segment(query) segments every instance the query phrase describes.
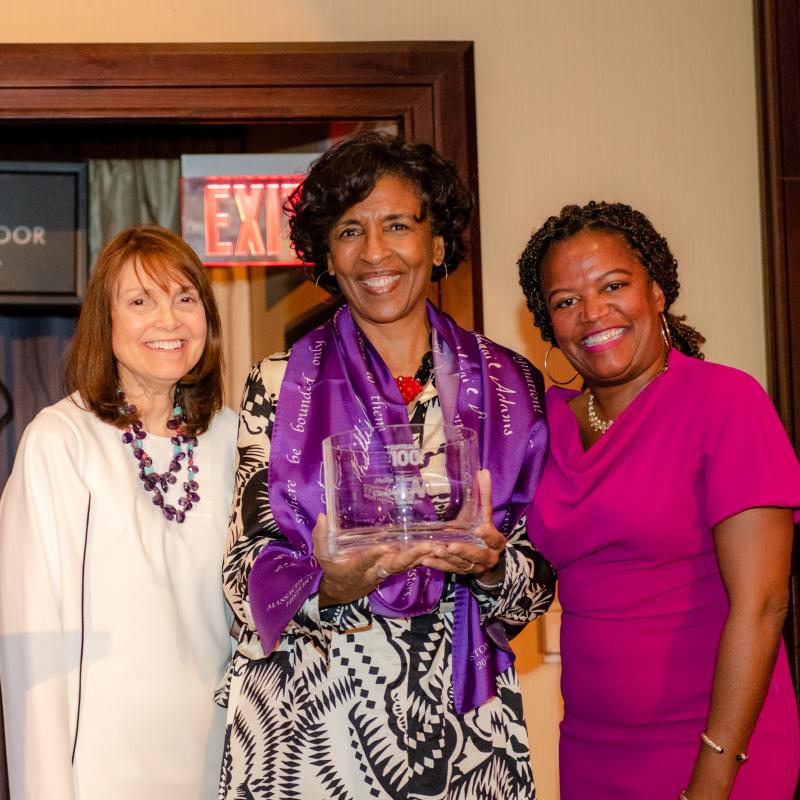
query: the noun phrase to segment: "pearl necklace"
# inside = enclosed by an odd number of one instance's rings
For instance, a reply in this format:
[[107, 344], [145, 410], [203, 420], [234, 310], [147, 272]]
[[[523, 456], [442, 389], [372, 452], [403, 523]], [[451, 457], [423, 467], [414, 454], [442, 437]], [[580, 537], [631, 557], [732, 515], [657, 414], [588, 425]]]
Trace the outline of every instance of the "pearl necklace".
[[[591, 390], [587, 388], [587, 416], [590, 428], [598, 433], [603, 434], [608, 431], [615, 421], [614, 419], [606, 420], [601, 419], [597, 414], [595, 408], [595, 398]], [[651, 381], [668, 371], [668, 363], [667, 359], [669, 354], [668, 350], [662, 367], [656, 375], [654, 375]]]
[[604, 434], [613, 424], [615, 420], [602, 420], [597, 414], [594, 407], [595, 399], [591, 390], [587, 390], [587, 414], [589, 425], [594, 431]]
[[[136, 406], [125, 401], [124, 393], [120, 391], [119, 396], [122, 404], [119, 410], [121, 415], [133, 419], [121, 437], [123, 443], [130, 446], [139, 466], [139, 477], [143, 484], [145, 491], [153, 493], [152, 503], [159, 507], [167, 520], [183, 524], [186, 514], [201, 497], [197, 493], [199, 485], [195, 478], [199, 468], [193, 463], [193, 452], [198, 443], [197, 438], [183, 433], [182, 426], [185, 420], [177, 392], [170, 420], [165, 425], [175, 433], [170, 440], [173, 446], [173, 455], [168, 470], [160, 474], [153, 469], [151, 457], [144, 451], [143, 442], [147, 435], [140, 420], [135, 417], [137, 411]], [[187, 479], [183, 484], [184, 495], [177, 500], [179, 508], [165, 502], [164, 496], [177, 481], [175, 473], [181, 470], [183, 460], [187, 460]]]

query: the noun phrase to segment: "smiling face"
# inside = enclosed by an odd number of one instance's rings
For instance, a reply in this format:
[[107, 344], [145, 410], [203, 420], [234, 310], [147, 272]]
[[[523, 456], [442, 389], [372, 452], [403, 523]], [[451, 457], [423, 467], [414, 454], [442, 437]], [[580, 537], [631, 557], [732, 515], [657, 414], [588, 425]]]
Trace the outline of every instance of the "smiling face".
[[554, 244], [542, 263], [542, 285], [557, 344], [590, 388], [601, 386], [618, 386], [633, 382], [646, 382], [663, 367], [665, 347], [661, 337], [659, 316], [664, 308], [664, 295], [659, 285], [651, 279], [637, 256], [624, 240], [616, 234], [586, 229], [569, 239]]
[[442, 236], [433, 236], [429, 219], [421, 219], [421, 200], [415, 188], [407, 182], [394, 176], [382, 176], [365, 199], [349, 208], [332, 227], [329, 236], [328, 271], [335, 276], [355, 318], [362, 328], [397, 323], [425, 324], [425, 297], [430, 281], [432, 264], [441, 264], [445, 256]]
[[112, 295], [112, 349], [116, 360], [120, 383], [127, 396], [168, 391], [198, 363], [205, 347], [207, 332], [206, 316], [197, 289], [177, 272], [167, 276], [163, 288], [147, 272], [128, 261], [122, 268]]

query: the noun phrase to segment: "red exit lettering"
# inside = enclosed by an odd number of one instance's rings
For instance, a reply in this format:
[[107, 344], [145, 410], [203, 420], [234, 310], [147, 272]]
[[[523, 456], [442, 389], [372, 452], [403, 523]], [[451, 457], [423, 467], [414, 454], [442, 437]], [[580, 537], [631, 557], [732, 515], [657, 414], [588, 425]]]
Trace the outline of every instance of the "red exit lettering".
[[288, 179], [275, 180], [270, 178], [238, 179], [230, 183], [216, 178], [205, 185], [203, 193], [203, 213], [206, 256], [210, 258], [228, 258], [246, 263], [259, 259], [267, 261], [279, 259], [281, 253], [286, 223], [283, 207], [286, 200], [300, 183], [302, 178], [293, 176]]

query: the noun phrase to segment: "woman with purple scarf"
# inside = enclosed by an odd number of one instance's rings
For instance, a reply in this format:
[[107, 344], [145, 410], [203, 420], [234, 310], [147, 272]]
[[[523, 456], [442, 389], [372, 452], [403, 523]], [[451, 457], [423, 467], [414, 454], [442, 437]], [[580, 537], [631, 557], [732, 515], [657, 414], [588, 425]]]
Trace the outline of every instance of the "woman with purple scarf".
[[[299, 256], [312, 265], [318, 283], [347, 301], [331, 320], [299, 341], [290, 353], [269, 357], [253, 368], [245, 388], [239, 429], [237, 481], [224, 569], [225, 592], [242, 627], [227, 686], [228, 722], [220, 798], [375, 798], [379, 800], [406, 798], [535, 798], [521, 696], [508, 639], [550, 606], [555, 575], [527, 538], [523, 513], [537, 485], [547, 445], [547, 431], [541, 404], [541, 375], [522, 357], [462, 328], [425, 300], [431, 281], [443, 278], [463, 261], [472, 202], [455, 169], [430, 147], [380, 133], [364, 133], [338, 143], [317, 161], [291, 202], [291, 237]], [[484, 522], [477, 530], [483, 544], [427, 542], [404, 548], [376, 544], [334, 561], [326, 555], [326, 517], [321, 479], [322, 439], [353, 428], [373, 430], [408, 422], [464, 426], [478, 433]]]

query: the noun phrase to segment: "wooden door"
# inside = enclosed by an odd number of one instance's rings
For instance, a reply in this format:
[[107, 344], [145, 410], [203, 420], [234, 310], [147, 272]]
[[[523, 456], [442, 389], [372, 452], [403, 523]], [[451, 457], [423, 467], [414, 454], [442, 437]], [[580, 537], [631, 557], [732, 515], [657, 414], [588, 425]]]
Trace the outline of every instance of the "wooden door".
[[[407, 137], [430, 143], [457, 164], [477, 199], [473, 47], [469, 42], [368, 42], [321, 44], [226, 44], [0, 45], [0, 157], [4, 126], [40, 125], [56, 122], [112, 124], [128, 121], [135, 124], [179, 122], [219, 125], [253, 122], [394, 119]], [[466, 328], [482, 329], [479, 227], [477, 213], [470, 232], [470, 258], [441, 285], [440, 305]]]
[[[764, 191], [765, 269], [768, 356], [771, 394], [796, 450], [800, 453], [800, 0], [756, 0], [760, 77], [760, 102]], [[786, 639], [797, 696], [800, 701], [800, 548], [795, 535], [790, 605], [786, 628]], [[800, 798], [800, 787], [794, 797]]]

